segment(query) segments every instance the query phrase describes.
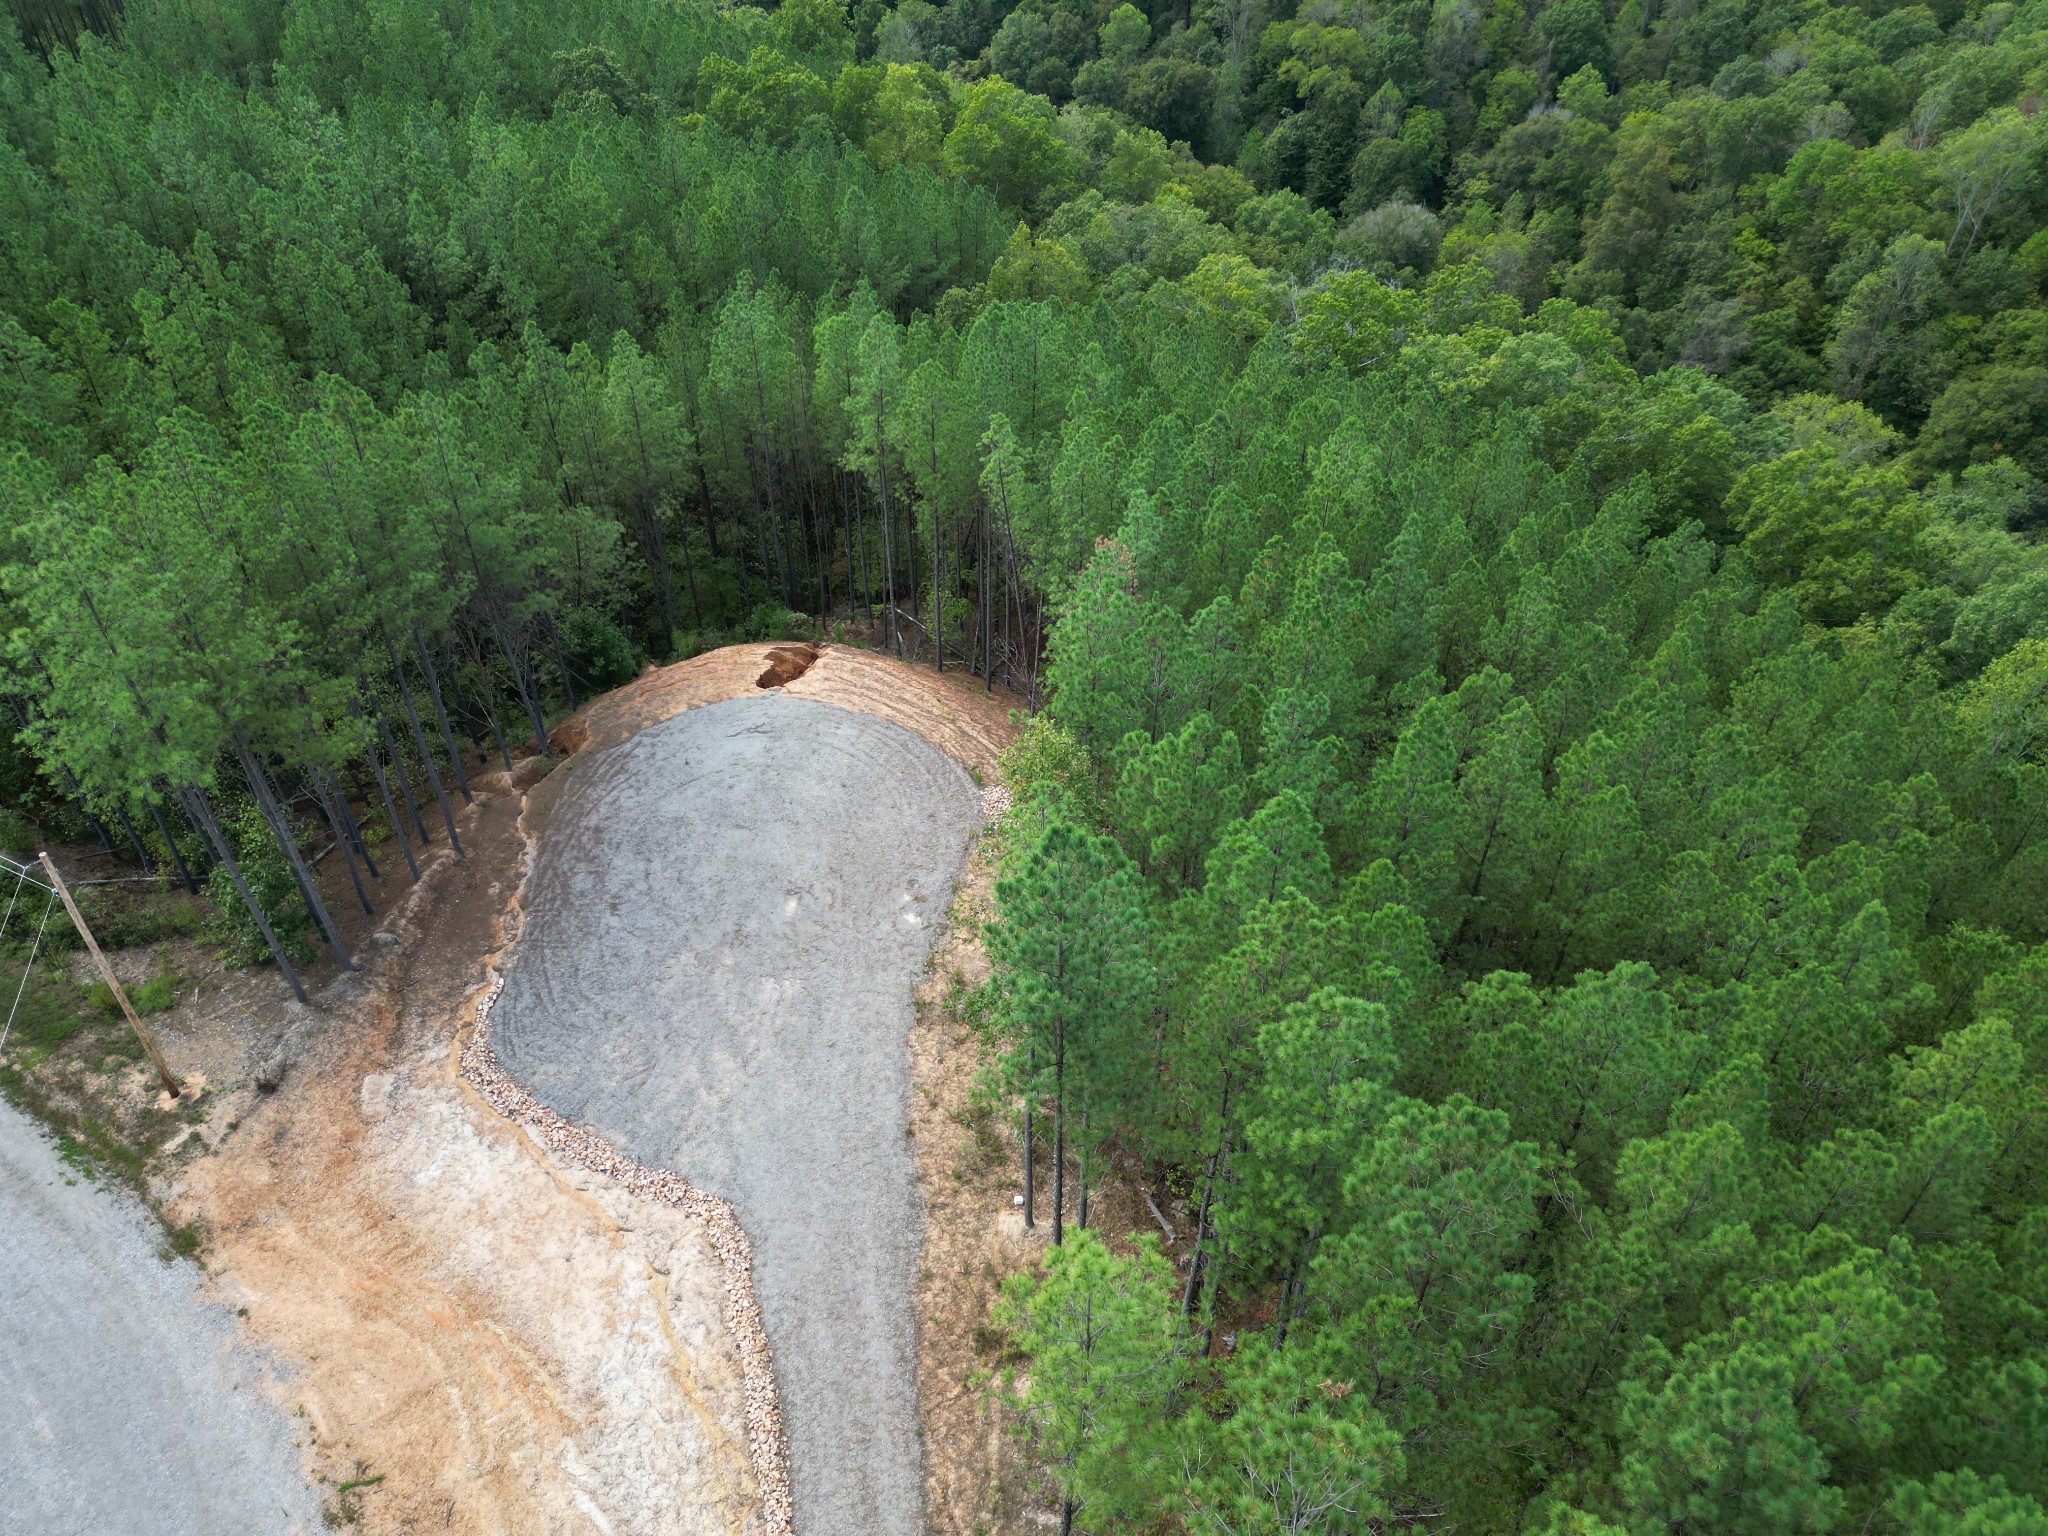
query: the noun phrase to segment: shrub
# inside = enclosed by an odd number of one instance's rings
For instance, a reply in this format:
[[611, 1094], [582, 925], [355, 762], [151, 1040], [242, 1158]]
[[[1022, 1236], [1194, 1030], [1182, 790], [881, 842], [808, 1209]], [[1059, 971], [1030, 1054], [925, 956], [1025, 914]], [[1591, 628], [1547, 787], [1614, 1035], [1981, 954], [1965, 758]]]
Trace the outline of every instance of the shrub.
[[153, 977], [131, 992], [131, 1001], [139, 1015], [149, 1015], [168, 1011], [177, 1005], [176, 978], [166, 972]]
[[[10, 1005], [19, 990], [19, 999], [8, 1041], [9, 1052], [51, 1048], [82, 1032], [88, 1021], [78, 1004], [77, 993], [68, 980], [40, 966], [22, 986], [19, 971], [12, 965], [0, 969], [6, 995]], [[7, 1009], [0, 1006], [0, 1018], [5, 1016]]]
[[[127, 990], [129, 1000], [138, 1015], [146, 1016], [169, 1011], [177, 1003], [176, 978], [170, 974], [163, 973]], [[111, 987], [105, 981], [98, 981], [88, 989], [87, 999], [91, 1006], [109, 1017], [122, 1017], [122, 1011]]]
[[[315, 952], [310, 936], [312, 917], [292, 872], [259, 812], [249, 805], [223, 827], [236, 846], [241, 874], [269, 921], [288, 957], [296, 963], [310, 962]], [[215, 911], [209, 927], [214, 938], [225, 946], [229, 965], [262, 964], [270, 955], [260, 928], [245, 907], [225, 866], [217, 866], [208, 878], [207, 895]]]
[[0, 809], [0, 849], [22, 858], [33, 858], [41, 837], [40, 829], [27, 817], [14, 809]]
[[608, 690], [630, 680], [638, 672], [639, 658], [636, 648], [625, 632], [606, 615], [588, 609], [571, 609], [559, 622], [564, 658], [579, 689], [593, 691]]
[[778, 602], [764, 601], [756, 606], [750, 615], [746, 628], [747, 638], [758, 641], [804, 638], [810, 631], [813, 625], [808, 617], [787, 608]]
[[[197, 937], [205, 931], [207, 914], [204, 908], [182, 894], [158, 893], [137, 899], [133, 894], [89, 891], [80, 894], [80, 905], [101, 947], [109, 950], [142, 947], [179, 938]], [[56, 947], [65, 949], [82, 947], [69, 922], [62, 922], [63, 936]], [[45, 947], [56, 936], [63, 914], [53, 916]]]

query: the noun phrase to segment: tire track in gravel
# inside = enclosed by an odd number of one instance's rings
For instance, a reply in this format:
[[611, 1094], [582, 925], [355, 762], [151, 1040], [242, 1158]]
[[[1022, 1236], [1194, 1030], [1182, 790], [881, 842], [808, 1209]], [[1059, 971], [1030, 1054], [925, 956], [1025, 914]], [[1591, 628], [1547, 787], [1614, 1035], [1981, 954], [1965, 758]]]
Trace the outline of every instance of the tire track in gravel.
[[490, 1042], [505, 1073], [567, 1129], [588, 1128], [651, 1178], [668, 1177], [735, 1207], [754, 1243], [753, 1289], [769, 1336], [798, 1529], [806, 1536], [916, 1536], [922, 1511], [911, 1310], [922, 1221], [906, 1106], [911, 995], [977, 822], [977, 795], [964, 770], [921, 738], [877, 718], [773, 692], [708, 704], [651, 726], [614, 748], [576, 759], [533, 868], [524, 929], [491, 1014]]

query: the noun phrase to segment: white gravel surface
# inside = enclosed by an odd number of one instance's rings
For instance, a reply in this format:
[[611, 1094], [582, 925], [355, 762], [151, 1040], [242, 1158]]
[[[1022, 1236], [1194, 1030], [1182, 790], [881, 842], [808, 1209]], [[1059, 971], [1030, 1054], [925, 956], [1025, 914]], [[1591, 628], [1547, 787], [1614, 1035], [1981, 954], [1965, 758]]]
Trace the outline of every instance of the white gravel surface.
[[200, 1297], [195, 1267], [159, 1258], [161, 1231], [125, 1193], [103, 1188], [68, 1169], [41, 1130], [12, 1109], [0, 1104], [0, 1532], [32, 1536], [254, 1536], [317, 1530], [315, 1500], [302, 1480], [286, 1414], [262, 1389], [259, 1363], [236, 1342], [233, 1315]]
[[922, 1227], [906, 1102], [912, 994], [979, 818], [979, 800], [966, 771], [920, 738], [884, 721], [773, 691], [684, 712], [591, 759], [580, 759], [540, 841], [519, 940], [491, 1015], [491, 1042], [506, 1074], [565, 1120], [591, 1129], [641, 1166], [675, 1171], [697, 1189], [731, 1202], [753, 1244], [753, 1281], [772, 1354], [800, 1536], [916, 1536], [921, 1509], [911, 1302]]

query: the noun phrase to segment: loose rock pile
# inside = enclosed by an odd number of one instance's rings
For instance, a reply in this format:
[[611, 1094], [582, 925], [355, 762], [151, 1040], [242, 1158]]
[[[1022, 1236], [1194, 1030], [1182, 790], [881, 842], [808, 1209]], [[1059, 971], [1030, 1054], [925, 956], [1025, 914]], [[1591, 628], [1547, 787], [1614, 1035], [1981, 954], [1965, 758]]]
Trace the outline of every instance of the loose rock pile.
[[981, 793], [981, 806], [984, 822], [993, 825], [1010, 809], [1011, 797], [1009, 789], [999, 782], [982, 787]]
[[696, 1189], [676, 1173], [649, 1168], [630, 1158], [591, 1131], [570, 1122], [537, 1101], [503, 1072], [490, 1042], [490, 1013], [505, 981], [496, 974], [477, 1009], [476, 1026], [461, 1055], [461, 1074], [499, 1113], [527, 1128], [554, 1154], [571, 1158], [592, 1171], [610, 1178], [632, 1194], [657, 1201], [703, 1219], [723, 1271], [726, 1321], [740, 1354], [750, 1455], [759, 1488], [765, 1530], [772, 1536], [793, 1536], [792, 1507], [785, 1443], [777, 1403], [772, 1361], [751, 1281], [751, 1246], [729, 1202]]

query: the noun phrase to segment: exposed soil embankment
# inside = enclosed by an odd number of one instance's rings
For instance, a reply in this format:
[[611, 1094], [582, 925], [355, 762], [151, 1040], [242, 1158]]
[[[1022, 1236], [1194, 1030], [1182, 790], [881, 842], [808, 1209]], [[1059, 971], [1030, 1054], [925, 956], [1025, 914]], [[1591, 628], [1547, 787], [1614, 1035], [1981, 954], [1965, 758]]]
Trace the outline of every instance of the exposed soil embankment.
[[[1006, 691], [985, 693], [979, 679], [960, 672], [939, 673], [902, 663], [881, 654], [841, 645], [816, 646], [817, 660], [785, 688], [792, 697], [812, 699], [888, 720], [916, 733], [978, 775], [984, 784], [994, 783], [998, 755], [1015, 733], [1008, 714], [1023, 702]], [[636, 680], [600, 698], [557, 728], [560, 733], [582, 732], [583, 751], [599, 751], [679, 712], [744, 694], [756, 687], [778, 645], [750, 644], [725, 647], [664, 668], [650, 668]]]

